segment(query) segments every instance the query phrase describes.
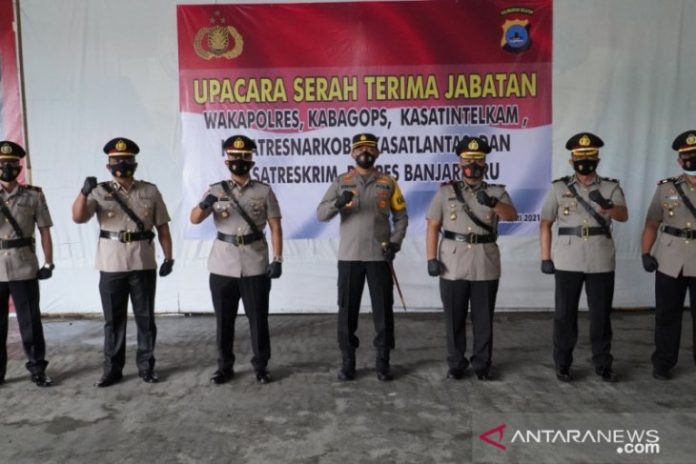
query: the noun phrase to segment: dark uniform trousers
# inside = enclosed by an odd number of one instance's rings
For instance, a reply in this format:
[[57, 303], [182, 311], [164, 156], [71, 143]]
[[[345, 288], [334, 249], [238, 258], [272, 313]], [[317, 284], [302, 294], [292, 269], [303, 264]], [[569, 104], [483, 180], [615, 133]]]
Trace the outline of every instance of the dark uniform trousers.
[[269, 296], [271, 285], [270, 279], [264, 275], [235, 278], [210, 273], [209, 282], [217, 325], [218, 368], [222, 370], [232, 368], [235, 361], [234, 353], [235, 321], [238, 311], [240, 296], [244, 306], [245, 313], [248, 319], [253, 353], [252, 365], [256, 371], [265, 369], [271, 356], [270, 337], [268, 320], [269, 308]]
[[393, 281], [389, 263], [385, 261], [338, 261], [338, 343], [341, 351], [354, 351], [359, 345], [359, 340], [355, 333], [357, 331], [360, 307], [365, 280], [367, 280], [371, 301], [376, 335], [373, 342], [375, 347], [382, 350], [393, 349], [395, 345], [394, 334], [393, 295]]
[[6, 371], [7, 359], [6, 340], [7, 342], [8, 328], [9, 299], [11, 295], [15, 304], [16, 314], [24, 350], [28, 359], [25, 367], [33, 374], [43, 373], [48, 363], [45, 359], [45, 343], [40, 314], [39, 303], [39, 285], [37, 279], [16, 281], [0, 282], [0, 379], [4, 379]]
[[104, 330], [104, 373], [108, 374], [122, 371], [125, 363], [126, 333], [128, 301], [130, 295], [137, 331], [137, 347], [136, 362], [139, 372], [145, 372], [154, 368], [155, 363], [154, 350], [157, 332], [155, 323], [154, 306], [156, 287], [156, 270], [141, 270], [124, 272], [100, 272], [100, 278], [99, 287], [105, 321]]
[[440, 292], [445, 314], [447, 336], [448, 366], [453, 369], [464, 369], [468, 367], [469, 361], [465, 355], [466, 349], [466, 321], [469, 309], [471, 303], [471, 316], [474, 340], [471, 361], [474, 370], [479, 371], [487, 370], [491, 364], [493, 344], [493, 316], [498, 288], [499, 280], [476, 281], [462, 280], [449, 280], [440, 278]]
[[656, 309], [655, 340], [656, 349], [652, 356], [652, 362], [654, 367], [659, 370], [668, 370], [677, 364], [681, 336], [682, 316], [687, 288], [689, 290], [690, 306], [692, 317], [692, 339], [694, 343], [693, 354], [696, 363], [696, 277], [685, 277], [680, 273], [677, 279], [657, 271], [655, 282]]
[[569, 368], [573, 360], [572, 354], [578, 338], [578, 330], [577, 315], [582, 287], [584, 282], [590, 317], [590, 337], [592, 352], [592, 360], [596, 369], [611, 368], [613, 359], [610, 353], [612, 336], [611, 321], [611, 316], [615, 276], [614, 272], [590, 273], [563, 271], [555, 270], [555, 307], [553, 340], [554, 344], [554, 360], [557, 368]]

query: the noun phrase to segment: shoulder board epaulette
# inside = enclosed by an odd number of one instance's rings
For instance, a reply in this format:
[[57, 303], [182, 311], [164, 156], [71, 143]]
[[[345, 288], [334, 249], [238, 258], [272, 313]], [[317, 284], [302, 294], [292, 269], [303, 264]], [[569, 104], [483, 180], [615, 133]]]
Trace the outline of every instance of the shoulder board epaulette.
[[264, 186], [269, 186], [271, 185], [267, 183], [260, 180], [254, 179], [252, 179], [251, 182], [253, 183], [257, 183]]
[[569, 176], [566, 176], [559, 178], [552, 181], [552, 183], [560, 182], [564, 182], [568, 180], [570, 180], [571, 177]]
[[386, 174], [381, 174], [377, 177], [377, 181], [383, 183], [390, 183], [393, 181], [392, 177]]
[[216, 182], [212, 184], [210, 184], [210, 187], [219, 186], [220, 186], [226, 181], [218, 181], [220, 182]]
[[101, 186], [110, 184], [113, 181], [104, 181], [102, 182], [101, 182], [97, 185]]
[[141, 180], [138, 181], [143, 184], [152, 185], [154, 186], [155, 184], [152, 183], [147, 181]]
[[353, 170], [340, 174], [338, 177], [338, 180], [351, 180], [354, 176], [355, 175]]
[[505, 185], [503, 184], [499, 184], [487, 183], [487, 186], [490, 187], [496, 187], [505, 188]]
[[38, 192], [42, 192], [42, 190], [40, 187], [27, 184], [23, 186], [25, 189], [34, 191]]
[[658, 182], [658, 186], [659, 185], [667, 183], [672, 183], [677, 181], [679, 179], [676, 177], [672, 177], [664, 179], [663, 179]]
[[606, 181], [610, 182], [619, 183], [619, 180], [614, 178], [602, 177], [601, 178], [602, 181]]

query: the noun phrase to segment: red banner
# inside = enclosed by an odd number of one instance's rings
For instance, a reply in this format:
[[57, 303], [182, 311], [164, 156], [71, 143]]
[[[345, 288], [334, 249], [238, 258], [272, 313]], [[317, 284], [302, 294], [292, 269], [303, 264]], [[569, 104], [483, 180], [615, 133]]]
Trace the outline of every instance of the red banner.
[[0, 0], [0, 140], [11, 140], [25, 147], [23, 131], [23, 121], [17, 53], [17, 45], [14, 22], [13, 0]]

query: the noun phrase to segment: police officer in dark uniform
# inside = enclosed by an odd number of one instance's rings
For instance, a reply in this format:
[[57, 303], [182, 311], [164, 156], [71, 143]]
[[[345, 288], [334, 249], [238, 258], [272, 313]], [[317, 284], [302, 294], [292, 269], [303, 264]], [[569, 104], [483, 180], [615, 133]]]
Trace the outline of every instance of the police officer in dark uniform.
[[[268, 319], [271, 279], [280, 277], [282, 272], [282, 239], [281, 214], [277, 199], [270, 185], [250, 178], [250, 171], [254, 164], [253, 155], [256, 151], [256, 142], [243, 135], [233, 135], [222, 144], [227, 157], [225, 163], [231, 173], [231, 178], [211, 185], [199, 204], [191, 211], [191, 223], [198, 224], [213, 214], [217, 233], [209, 258], [210, 286], [217, 324], [218, 368], [210, 380], [216, 384], [222, 384], [233, 378], [235, 321], [241, 297], [249, 323], [253, 354], [252, 363], [258, 382], [264, 384], [271, 381], [267, 366], [271, 353]], [[267, 222], [270, 228], [274, 257], [269, 264], [268, 245], [263, 230]]]
[[373, 345], [377, 348], [376, 367], [379, 381], [389, 381], [393, 379], [390, 367], [390, 350], [394, 349], [393, 286], [391, 264], [403, 241], [408, 223], [406, 204], [395, 178], [381, 173], [374, 166], [379, 155], [378, 140], [373, 134], [361, 133], [353, 137], [351, 154], [356, 163], [356, 168], [338, 176], [330, 186], [317, 209], [318, 220], [326, 222], [340, 214], [340, 241], [338, 257], [338, 341], [342, 354], [342, 366], [338, 374], [339, 380], [346, 381], [355, 379], [355, 351], [359, 345], [359, 340], [355, 334], [358, 324], [360, 305], [365, 279], [368, 283], [371, 298], [376, 334]]
[[[656, 272], [655, 285], [656, 312], [655, 317], [655, 350], [652, 356], [654, 378], [660, 380], [670, 380], [670, 370], [677, 363], [681, 336], [682, 315], [687, 289], [689, 294], [692, 323], [692, 341], [696, 343], [696, 229], [696, 154], [696, 130], [689, 130], [677, 136], [671, 147], [678, 152], [677, 160], [683, 171], [680, 176], [665, 179], [660, 181], [649, 207], [642, 236], [642, 259], [645, 270], [649, 272]], [[693, 356], [696, 363], [696, 344], [693, 345]]]
[[[6, 343], [8, 332], [8, 310], [9, 296], [13, 299], [24, 350], [28, 359], [26, 366], [31, 375], [30, 380], [40, 387], [50, 387], [53, 381], [46, 375], [45, 370], [48, 363], [45, 359], [45, 342], [41, 320], [39, 304], [39, 280], [50, 278], [54, 267], [50, 228], [52, 223], [45, 197], [41, 189], [30, 185], [20, 185], [16, 180], [21, 170], [20, 159], [25, 156], [25, 150], [16, 143], [9, 141], [0, 141], [0, 227], [0, 384], [4, 383], [7, 361]], [[39, 269], [35, 248], [34, 231], [38, 226], [45, 260], [45, 265]]]
[[[614, 293], [615, 250], [611, 229], [611, 220], [625, 222], [629, 218], [623, 192], [617, 180], [601, 177], [595, 172], [599, 161], [599, 148], [603, 146], [603, 141], [593, 133], [586, 132], [575, 135], [568, 140], [566, 147], [571, 153], [570, 163], [576, 174], [554, 180], [542, 208], [540, 230], [541, 258], [541, 271], [546, 274], [555, 274], [555, 310], [553, 339], [556, 376], [560, 381], [567, 382], [574, 380], [570, 368], [573, 360], [572, 353], [578, 339], [577, 317], [580, 295], [584, 283], [587, 296], [590, 318], [590, 337], [592, 348], [592, 358], [596, 373], [605, 381], [614, 382], [618, 380], [612, 368], [611, 342], [612, 334], [610, 317]], [[558, 235], [553, 246], [553, 260], [551, 255], [552, 227], [553, 222], [558, 222]]]
[[154, 311], [157, 265], [153, 241], [155, 228], [165, 257], [158, 274], [163, 277], [171, 273], [174, 262], [172, 258], [172, 242], [168, 224], [170, 219], [166, 206], [158, 189], [153, 183], [133, 179], [137, 165], [135, 158], [140, 149], [135, 142], [123, 137], [111, 139], [103, 148], [108, 157], [107, 168], [112, 175], [112, 180], [98, 184], [95, 177], [87, 177], [72, 207], [73, 220], [78, 224], [87, 222], [95, 213], [100, 226], [96, 265], [100, 272], [99, 287], [105, 321], [104, 361], [103, 376], [94, 385], [98, 387], [107, 387], [121, 381], [125, 358], [127, 311], [129, 295], [131, 300], [137, 329], [137, 348], [136, 361], [140, 378], [146, 383], [157, 383], [159, 379], [155, 371], [154, 351], [157, 332]]
[[[463, 179], [444, 183], [433, 198], [427, 216], [426, 252], [428, 260], [428, 273], [432, 276], [440, 276], [440, 291], [445, 313], [449, 369], [446, 377], [457, 380], [461, 379], [470, 362], [465, 356], [466, 346], [466, 320], [470, 302], [474, 336], [473, 354], [470, 360], [479, 380], [493, 380], [490, 370], [493, 341], [493, 316], [501, 271], [499, 250], [496, 243], [498, 220], [515, 220], [517, 213], [503, 185], [489, 184], [483, 180], [487, 169], [486, 156], [492, 150], [486, 141], [477, 137], [464, 137], [455, 148], [455, 154], [459, 156]], [[438, 240], [440, 232], [443, 228], [442, 240]]]

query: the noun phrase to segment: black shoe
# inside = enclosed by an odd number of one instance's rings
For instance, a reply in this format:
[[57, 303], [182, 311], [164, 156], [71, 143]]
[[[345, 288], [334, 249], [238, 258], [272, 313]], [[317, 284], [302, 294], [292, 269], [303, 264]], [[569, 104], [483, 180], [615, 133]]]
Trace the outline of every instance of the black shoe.
[[30, 380], [34, 383], [39, 387], [50, 387], [52, 384], [52, 379], [49, 377], [44, 373], [39, 373], [37, 374], [32, 374], [30, 378]]
[[271, 378], [269, 372], [264, 368], [256, 371], [256, 379], [258, 383], [263, 384], [267, 384], [271, 382]]
[[227, 382], [233, 378], [235, 374], [232, 368], [220, 370], [215, 371], [210, 380], [213, 383], [218, 385], [223, 384]]
[[390, 354], [388, 349], [380, 348], [377, 355], [376, 362], [377, 377], [379, 381], [385, 382], [386, 381], [392, 381], [394, 377], [390, 369]]
[[569, 369], [570, 368], [560, 368], [556, 370], [556, 376], [559, 381], [564, 382], [571, 382], [573, 379], [573, 377]]
[[382, 382], [386, 382], [394, 380], [394, 377], [390, 370], [381, 370], [377, 372], [377, 376], [378, 380]]
[[356, 367], [355, 369], [356, 362], [355, 355], [355, 351], [342, 350], [342, 365], [337, 375], [338, 380], [343, 382], [348, 381], [353, 381], [356, 377]]
[[484, 369], [482, 370], [476, 371], [476, 373], [478, 380], [483, 381], [490, 381], [494, 380], [493, 377], [488, 369]]
[[113, 372], [108, 374], [103, 375], [100, 380], [99, 380], [93, 385], [100, 388], [108, 387], [117, 383], [123, 378], [122, 372]]
[[596, 369], [596, 374], [600, 376], [604, 382], [609, 382], [613, 383], [618, 381], [618, 377], [614, 371], [609, 367], [605, 367], [607, 368], [600, 369]]
[[447, 373], [447, 379], [460, 380], [462, 379], [464, 374], [464, 370], [460, 368], [450, 368]]
[[653, 378], [657, 380], [664, 381], [670, 380], [671, 378], [669, 371], [665, 370], [662, 370], [654, 368], [652, 374]]
[[351, 381], [355, 380], [356, 376], [356, 372], [354, 369], [350, 370], [346, 370], [340, 369], [338, 372], [337, 376], [338, 380], [343, 382], [347, 381]]
[[159, 382], [159, 378], [155, 371], [153, 370], [148, 370], [146, 371], [141, 371], [139, 372], [139, 376], [144, 382], [149, 383], [157, 383]]

